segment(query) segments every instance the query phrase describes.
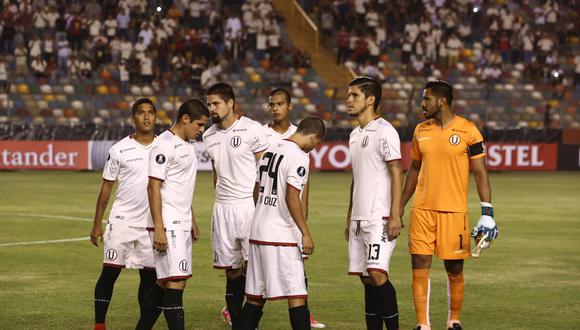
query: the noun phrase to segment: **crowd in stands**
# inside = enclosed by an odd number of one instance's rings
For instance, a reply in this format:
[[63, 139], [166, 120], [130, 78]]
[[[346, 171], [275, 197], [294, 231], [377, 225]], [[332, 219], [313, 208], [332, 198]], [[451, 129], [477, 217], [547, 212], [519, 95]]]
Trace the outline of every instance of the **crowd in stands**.
[[61, 79], [89, 81], [97, 75], [117, 82], [125, 93], [131, 84], [152, 85], [157, 90], [162, 90], [169, 84], [186, 84], [200, 89], [217, 81], [223, 71], [235, 71], [242, 65], [261, 65], [268, 68], [271, 80], [292, 75], [297, 68], [310, 68], [310, 55], [284, 43], [282, 30], [270, 0], [237, 0], [230, 1], [194, 0], [155, 1], [139, 0], [2, 0], [0, 6], [0, 89], [4, 88], [12, 77], [24, 77], [31, 75], [43, 79]]
[[564, 72], [560, 62], [573, 54], [570, 44], [578, 42], [578, 1], [534, 0], [527, 1], [441, 0], [331, 0], [322, 1], [300, 0], [302, 7], [313, 16], [320, 26], [323, 42], [329, 47], [336, 48], [337, 64], [345, 64], [360, 73], [385, 79], [384, 61], [381, 61], [381, 54], [395, 54], [406, 74], [428, 77], [434, 69], [454, 68], [467, 60], [475, 65], [476, 74], [481, 82], [502, 82], [506, 69], [516, 65], [522, 66], [524, 78], [533, 83], [559, 83], [565, 77], [571, 81], [578, 73], [579, 59], [575, 59], [571, 70]]

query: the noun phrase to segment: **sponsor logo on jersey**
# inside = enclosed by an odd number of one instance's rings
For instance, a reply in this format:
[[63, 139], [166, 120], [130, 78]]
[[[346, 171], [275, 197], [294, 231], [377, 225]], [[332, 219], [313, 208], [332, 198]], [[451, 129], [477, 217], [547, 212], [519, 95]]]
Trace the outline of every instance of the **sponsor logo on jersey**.
[[462, 130], [453, 128], [452, 131], [457, 132], [463, 133], [467, 134], [467, 131]]
[[188, 269], [188, 264], [187, 260], [181, 260], [179, 264], [179, 270], [184, 273], [186, 273]]
[[124, 218], [126, 217], [119, 215], [118, 215], [114, 217], [117, 219], [122, 220], [126, 219]]
[[175, 145], [174, 144], [174, 149], [176, 149], [182, 146], [184, 144], [180, 143]]
[[241, 145], [242, 141], [241, 137], [236, 135], [237, 136], [232, 137], [231, 141], [230, 142], [231, 146], [235, 148], [239, 147]]
[[458, 145], [461, 141], [460, 135], [454, 134], [449, 137], [449, 141], [451, 145]]
[[136, 149], [136, 147], [129, 147], [131, 148], [121, 149], [120, 152], [121, 153], [132, 150]]
[[106, 259], [110, 261], [112, 261], [116, 260], [118, 255], [117, 251], [113, 249], [110, 249], [106, 251]]
[[297, 169], [297, 173], [300, 177], [304, 177], [304, 176], [306, 173], [306, 169], [302, 166], [301, 166]]
[[133, 159], [128, 160], [125, 162], [129, 163], [127, 162], [132, 162], [136, 161], [143, 160], [143, 158], [135, 158]]
[[240, 132], [247, 131], [247, 129], [245, 128], [241, 129], [234, 129], [233, 132]]
[[367, 147], [369, 142], [369, 138], [368, 135], [365, 135], [362, 140], [361, 146], [362, 148], [366, 148]]
[[162, 164], [165, 163], [166, 159], [166, 157], [162, 154], [158, 154], [155, 159], [158, 164]]

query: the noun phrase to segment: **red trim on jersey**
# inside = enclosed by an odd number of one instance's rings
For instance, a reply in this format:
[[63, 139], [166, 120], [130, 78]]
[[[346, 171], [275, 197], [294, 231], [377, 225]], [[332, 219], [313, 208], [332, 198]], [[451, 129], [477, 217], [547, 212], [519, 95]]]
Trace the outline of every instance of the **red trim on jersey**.
[[102, 179], [102, 180], [108, 182], [112, 182], [113, 183], [117, 181], [115, 180], [110, 180], [103, 178]]
[[251, 244], [260, 245], [279, 246], [294, 247], [298, 246], [297, 243], [281, 242], [273, 242], [261, 241], [250, 239], [249, 241]]
[[103, 266], [114, 268], [125, 268], [126, 266], [124, 265], [120, 265], [116, 264], [106, 263], [104, 261]]
[[355, 275], [360, 276], [364, 273], [360, 272], [348, 272], [348, 275]]
[[179, 280], [188, 279], [192, 277], [192, 275], [185, 275], [183, 276], [174, 276], [163, 278], [159, 278], [156, 280], [160, 281], [177, 280]]
[[307, 299], [307, 295], [295, 295], [279, 296], [267, 298], [264, 298], [263, 295], [252, 295], [247, 293], [245, 294], [247, 298], [265, 300], [263, 299], [270, 301], [285, 299]]
[[144, 266], [143, 269], [145, 270], [154, 271], [157, 269], [154, 267], [148, 267]]
[[367, 268], [367, 272], [374, 271], [386, 274], [387, 274], [389, 273], [385, 270], [376, 268]]
[[165, 181], [165, 180], [152, 176], [147, 176], [151, 179], [157, 180], [163, 182]]
[[388, 163], [395, 161], [399, 161], [403, 159], [401, 158], [397, 158], [399, 159], [393, 159], [385, 161], [387, 163]]
[[[146, 230], [150, 232], [154, 231], [155, 228], [153, 227], [146, 227]], [[164, 227], [164, 231], [167, 231], [166, 227], [165, 229]]]
[[174, 135], [177, 135], [170, 129], [166, 130], [168, 131]]
[[389, 216], [386, 216], [382, 217], [382, 220], [385, 221], [389, 221], [390, 219], [390, 217]]

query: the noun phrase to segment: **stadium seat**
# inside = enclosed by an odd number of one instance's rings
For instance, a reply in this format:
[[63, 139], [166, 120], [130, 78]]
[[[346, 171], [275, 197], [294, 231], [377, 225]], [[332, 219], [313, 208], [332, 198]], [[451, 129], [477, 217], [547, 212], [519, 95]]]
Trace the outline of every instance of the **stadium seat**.
[[97, 94], [102, 95], [108, 95], [108, 89], [107, 87], [103, 85], [98, 85], [100, 86], [97, 86], [96, 90]]
[[47, 94], [52, 93], [52, 89], [50, 85], [46, 84], [44, 84], [40, 86], [40, 92], [44, 94]]
[[84, 103], [78, 100], [75, 100], [71, 102], [71, 104], [72, 108], [76, 110], [80, 110], [84, 109]]
[[138, 86], [134, 85], [130, 87], [130, 90], [131, 94], [136, 95], [141, 95], [143, 94], [141, 88]]
[[17, 88], [18, 93], [23, 94], [28, 94], [30, 91], [29, 86], [27, 84], [23, 83], [24, 84], [19, 84]]

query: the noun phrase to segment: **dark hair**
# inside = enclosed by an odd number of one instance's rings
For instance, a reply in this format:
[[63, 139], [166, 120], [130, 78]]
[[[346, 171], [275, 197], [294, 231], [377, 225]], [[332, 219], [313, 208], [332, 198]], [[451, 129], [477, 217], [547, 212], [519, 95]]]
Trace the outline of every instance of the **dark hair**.
[[432, 94], [438, 98], [444, 97], [448, 105], [451, 106], [453, 99], [453, 89], [451, 85], [447, 82], [443, 80], [436, 80], [427, 82], [425, 86], [425, 90], [430, 90]]
[[326, 130], [323, 120], [318, 117], [310, 116], [303, 119], [299, 124], [297, 128], [297, 133], [300, 133], [306, 135], [310, 134], [314, 134], [321, 139], [324, 139]]
[[350, 87], [355, 86], [359, 87], [365, 96], [366, 97], [373, 96], [375, 97], [374, 106], [374, 111], [376, 112], [381, 103], [382, 95], [382, 87], [379, 81], [373, 78], [365, 76], [357, 77], [350, 82], [348, 86]]
[[289, 105], [291, 102], [291, 95], [286, 89], [282, 88], [276, 88], [272, 90], [269, 95], [271, 97], [277, 94], [283, 94], [287, 97], [286, 98]]
[[233, 100], [235, 105], [235, 95], [233, 89], [229, 84], [221, 82], [219, 82], [209, 87], [206, 93], [206, 95], [217, 95], [227, 103], [229, 100]]
[[189, 99], [179, 106], [177, 117], [177, 122], [179, 122], [184, 115], [188, 115], [190, 119], [190, 122], [201, 118], [204, 116], [208, 118], [210, 114], [205, 102], [204, 102], [199, 99], [195, 98], [193, 99]]
[[135, 101], [131, 109], [131, 115], [134, 116], [139, 109], [138, 109], [140, 105], [145, 104], [150, 104], [155, 112], [156, 114], [157, 110], [156, 107], [152, 100], [151, 100], [148, 98], [139, 98], [139, 99]]

